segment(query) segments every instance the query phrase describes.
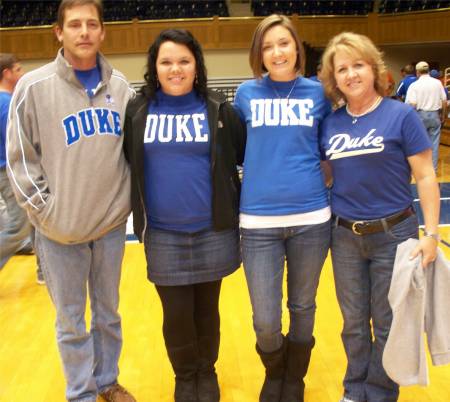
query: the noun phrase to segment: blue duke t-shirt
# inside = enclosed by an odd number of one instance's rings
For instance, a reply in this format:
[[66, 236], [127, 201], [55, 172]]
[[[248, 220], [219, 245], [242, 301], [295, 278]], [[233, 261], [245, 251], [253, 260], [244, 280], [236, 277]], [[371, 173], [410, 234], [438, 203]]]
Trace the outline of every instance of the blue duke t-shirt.
[[147, 215], [151, 226], [155, 228], [185, 232], [195, 232], [212, 226], [212, 190], [210, 166], [210, 135], [207, 114], [207, 107], [206, 102], [199, 98], [194, 91], [182, 96], [169, 96], [160, 91], [156, 95], [156, 102], [152, 102], [149, 106], [144, 137], [144, 166], [145, 200]]
[[325, 118], [332, 110], [326, 98], [321, 84], [299, 76], [295, 81], [282, 82], [272, 81], [268, 75], [262, 78], [243, 82], [236, 91], [235, 106], [247, 128], [247, 140], [245, 153], [243, 183], [240, 204], [240, 211], [248, 215], [266, 216], [288, 215], [315, 211], [328, 206], [328, 199], [320, 166], [319, 135], [319, 128]]
[[422, 122], [415, 111], [410, 106], [398, 101], [385, 98], [375, 110], [358, 118], [355, 123], [344, 107], [340, 108], [326, 119], [322, 127], [321, 144], [323, 158], [330, 161], [333, 171], [334, 183], [331, 193], [331, 206], [333, 213], [341, 217], [352, 220], [365, 219], [375, 219], [391, 215], [405, 209], [412, 204], [413, 200], [410, 187], [411, 171], [407, 158], [430, 148], [431, 144]]

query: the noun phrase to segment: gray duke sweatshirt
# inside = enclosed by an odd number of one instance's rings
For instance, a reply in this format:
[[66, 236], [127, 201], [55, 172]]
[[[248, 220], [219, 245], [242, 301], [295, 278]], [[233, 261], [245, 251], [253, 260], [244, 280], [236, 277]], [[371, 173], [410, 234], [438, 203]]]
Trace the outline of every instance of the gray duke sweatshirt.
[[99, 53], [98, 60], [101, 72], [101, 81], [90, 99], [60, 50], [54, 61], [23, 76], [17, 86], [11, 103], [7, 137], [7, 169], [14, 192], [21, 206], [25, 208], [33, 225], [47, 237], [63, 244], [80, 243], [99, 238], [125, 222], [130, 212], [130, 184], [129, 169], [122, 150], [124, 113], [128, 100], [135, 95], [122, 74], [112, 68]]

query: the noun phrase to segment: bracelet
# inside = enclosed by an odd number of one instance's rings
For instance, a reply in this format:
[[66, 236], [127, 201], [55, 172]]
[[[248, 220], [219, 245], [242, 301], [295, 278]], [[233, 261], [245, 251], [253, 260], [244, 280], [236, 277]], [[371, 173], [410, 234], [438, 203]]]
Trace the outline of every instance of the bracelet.
[[440, 240], [440, 238], [439, 234], [435, 233], [430, 233], [425, 230], [424, 231], [424, 237], [428, 237], [432, 238], [437, 242], [441, 241]]

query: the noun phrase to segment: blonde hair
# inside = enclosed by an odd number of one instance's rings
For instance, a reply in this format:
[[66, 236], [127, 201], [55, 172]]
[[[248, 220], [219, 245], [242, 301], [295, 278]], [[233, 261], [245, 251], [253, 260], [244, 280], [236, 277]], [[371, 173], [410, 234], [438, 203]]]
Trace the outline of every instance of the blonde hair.
[[333, 37], [328, 43], [322, 57], [322, 64], [321, 79], [327, 96], [337, 104], [342, 99], [346, 101], [345, 95], [338, 89], [334, 74], [334, 58], [338, 50], [344, 51], [358, 58], [362, 59], [371, 65], [374, 75], [374, 88], [379, 95], [384, 96], [388, 85], [387, 80], [387, 70], [384, 62], [382, 53], [367, 36], [350, 32], [343, 32]]
[[275, 26], [279, 25], [287, 29], [292, 36], [296, 44], [297, 56], [295, 67], [296, 71], [303, 75], [305, 63], [305, 55], [303, 46], [296, 31], [294, 26], [289, 18], [283, 15], [273, 14], [260, 21], [253, 35], [249, 58], [250, 65], [254, 75], [257, 78], [261, 78], [263, 74], [267, 72], [267, 70], [264, 65], [263, 60], [262, 48], [264, 36], [268, 30]]

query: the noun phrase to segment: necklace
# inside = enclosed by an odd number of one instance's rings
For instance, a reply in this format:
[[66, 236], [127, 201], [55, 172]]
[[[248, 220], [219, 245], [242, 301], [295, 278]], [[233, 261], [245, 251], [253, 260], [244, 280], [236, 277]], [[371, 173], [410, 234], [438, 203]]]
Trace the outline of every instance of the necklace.
[[357, 114], [350, 112], [349, 107], [347, 102], [346, 106], [346, 110], [348, 114], [352, 117], [352, 124], [358, 123], [357, 122], [359, 117], [361, 117], [373, 111], [381, 102], [383, 98], [379, 95], [378, 95], [374, 102], [365, 110], [361, 113]]
[[294, 83], [289, 92], [287, 96], [284, 97], [280, 96], [280, 94], [278, 92], [270, 79], [269, 80], [270, 85], [278, 98], [280, 99], [282, 98], [289, 99], [289, 98], [295, 87], [297, 82], [297, 78], [295, 78]]

